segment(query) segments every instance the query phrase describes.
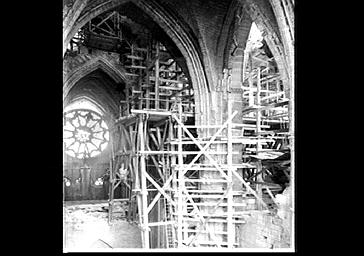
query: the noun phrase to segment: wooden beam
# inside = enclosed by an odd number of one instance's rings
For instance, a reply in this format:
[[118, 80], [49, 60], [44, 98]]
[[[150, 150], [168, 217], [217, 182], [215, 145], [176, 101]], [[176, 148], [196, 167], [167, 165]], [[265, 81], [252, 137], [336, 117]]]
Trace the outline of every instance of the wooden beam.
[[129, 55], [126, 55], [127, 58], [139, 60], [144, 60], [144, 58], [142, 57], [131, 55], [127, 54]]
[[[95, 26], [97, 25], [92, 24], [90, 25], [94, 27], [94, 30], [96, 28], [101, 30], [105, 32], [106, 34], [107, 32], [110, 36], [110, 38], [118, 38], [114, 35], [116, 34], [111, 33], [111, 32], [100, 27]], [[93, 30], [92, 32], [97, 35]]]
[[241, 111], [243, 112], [241, 113], [246, 114], [253, 111], [261, 111], [274, 108], [283, 106], [288, 105], [289, 101], [290, 100], [285, 100], [287, 101], [277, 102], [279, 103], [274, 103], [266, 105], [259, 106], [257, 105], [249, 107], [246, 108]]
[[175, 221], [164, 221], [162, 222], [154, 222], [148, 223], [148, 225], [149, 227], [156, 226], [170, 225], [173, 224], [171, 225], [175, 224]]
[[[205, 156], [209, 155], [226, 155], [229, 154], [225, 151], [208, 151], [206, 150], [202, 152], [202, 150], [200, 151], [182, 151], [181, 154], [184, 155], [193, 155], [203, 153]], [[146, 150], [142, 151], [137, 152], [142, 155], [149, 155], [154, 154], [159, 155], [172, 154], [178, 155], [180, 154], [179, 151], [159, 151]], [[212, 163], [213, 164], [217, 162], [210, 156], [209, 159]], [[240, 154], [240, 152], [238, 151], [236, 151], [231, 154]], [[218, 164], [215, 164], [215, 165], [216, 166]]]

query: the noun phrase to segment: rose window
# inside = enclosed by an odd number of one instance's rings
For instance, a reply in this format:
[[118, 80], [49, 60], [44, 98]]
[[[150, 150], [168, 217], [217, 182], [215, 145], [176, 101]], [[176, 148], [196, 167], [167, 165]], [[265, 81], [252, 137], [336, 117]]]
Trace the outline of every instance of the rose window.
[[101, 115], [96, 112], [91, 110], [81, 109], [72, 109], [74, 110], [67, 111], [64, 115], [64, 142], [65, 152], [69, 155], [76, 158], [83, 159], [97, 156], [99, 154], [106, 148], [109, 140], [109, 133], [108, 128], [106, 124]]

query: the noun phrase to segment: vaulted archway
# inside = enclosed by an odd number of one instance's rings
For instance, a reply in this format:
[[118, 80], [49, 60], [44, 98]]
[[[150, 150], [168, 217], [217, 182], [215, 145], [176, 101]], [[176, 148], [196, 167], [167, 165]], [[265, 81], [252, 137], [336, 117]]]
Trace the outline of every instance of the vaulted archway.
[[192, 85], [195, 92], [196, 114], [196, 122], [208, 123], [210, 113], [209, 112], [210, 98], [208, 95], [211, 85], [208, 85], [207, 78], [205, 72], [204, 66], [201, 59], [201, 53], [198, 47], [198, 44], [191, 33], [185, 27], [183, 23], [170, 14], [156, 1], [104, 1], [100, 2], [96, 1], [91, 1], [87, 6], [79, 5], [80, 9], [76, 12], [69, 11], [68, 19], [65, 20], [64, 27], [64, 31], [63, 52], [65, 53], [68, 44], [71, 39], [79, 29], [96, 16], [116, 8], [122, 8], [123, 5], [128, 4], [132, 4], [135, 6], [161, 28], [165, 32], [167, 36], [175, 45], [182, 55], [186, 62]]
[[85, 53], [79, 55], [75, 58], [70, 59], [68, 62], [67, 58], [64, 63], [64, 81], [63, 96], [65, 100], [69, 92], [78, 81], [82, 78], [86, 76], [96, 70], [99, 69], [106, 73], [116, 84], [127, 84], [128, 80], [125, 75], [125, 71], [121, 65], [115, 62], [115, 58], [110, 58], [107, 54], [103, 53], [95, 54], [89, 54]]
[[[174, 0], [69, 0], [64, 9], [64, 84], [63, 99], [66, 107], [86, 99], [105, 112], [105, 121], [110, 129], [111, 144], [105, 150], [103, 164], [108, 163], [110, 189], [107, 193], [109, 201], [108, 216], [110, 224], [116, 215], [114, 206], [121, 202], [127, 202], [128, 208], [123, 218], [137, 222], [140, 228], [142, 247], [149, 248], [219, 247], [231, 249], [252, 247], [277, 248], [292, 248], [292, 217], [294, 213], [291, 187], [294, 183], [294, 96], [293, 49], [294, 41], [293, 10], [294, 0], [192, 0], [185, 2]], [[262, 45], [254, 48], [249, 44], [249, 36], [255, 28], [262, 33]], [[279, 231], [263, 235], [257, 221], [263, 218], [268, 220], [263, 226], [269, 230], [279, 227]], [[72, 134], [85, 142], [92, 134], [86, 128], [79, 133]], [[92, 161], [91, 152], [79, 152], [72, 147], [73, 154]], [[122, 187], [121, 198], [114, 194], [115, 189]], [[74, 117], [82, 119], [87, 115], [74, 112]], [[90, 166], [77, 166], [82, 172]], [[94, 164], [96, 174], [102, 174]], [[101, 177], [96, 177], [99, 185]]]

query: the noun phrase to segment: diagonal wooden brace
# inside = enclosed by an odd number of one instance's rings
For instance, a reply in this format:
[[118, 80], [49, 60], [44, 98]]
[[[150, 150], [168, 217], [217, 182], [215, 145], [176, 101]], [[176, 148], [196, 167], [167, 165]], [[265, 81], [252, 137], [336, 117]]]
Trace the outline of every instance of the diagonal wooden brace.
[[228, 124], [235, 116], [238, 112], [239, 111], [235, 111], [224, 123], [220, 128], [211, 138], [205, 146], [203, 148], [202, 146], [193, 136], [175, 114], [172, 114], [172, 116], [185, 131], [188, 135], [193, 141], [200, 149], [201, 150], [189, 164], [189, 165], [182, 170], [181, 171], [182, 175], [184, 175], [187, 171], [196, 161], [202, 154], [206, 155], [209, 159], [215, 166], [225, 178], [229, 178], [227, 176], [221, 169], [216, 162], [212, 158], [206, 150], [212, 144], [216, 138], [222, 131], [222, 130], [226, 128]]
[[[162, 194], [165, 195], [164, 191], [169, 185], [169, 184], [173, 179], [176, 173], [176, 172], [174, 169], [171, 175], [165, 182], [162, 188], [157, 184], [160, 189], [157, 188], [159, 192], [158, 193], [154, 198], [152, 202], [150, 203], [147, 209], [148, 214], [158, 200]], [[174, 204], [174, 201], [172, 201], [172, 204]], [[148, 176], [146, 176], [148, 179], [149, 174]], [[163, 192], [163, 193], [161, 192], [162, 190]], [[168, 194], [167, 196], [169, 197]]]
[[268, 209], [268, 207], [265, 203], [250, 186], [235, 170], [231, 170], [234, 175], [241, 181], [250, 193], [254, 195], [261, 204]]

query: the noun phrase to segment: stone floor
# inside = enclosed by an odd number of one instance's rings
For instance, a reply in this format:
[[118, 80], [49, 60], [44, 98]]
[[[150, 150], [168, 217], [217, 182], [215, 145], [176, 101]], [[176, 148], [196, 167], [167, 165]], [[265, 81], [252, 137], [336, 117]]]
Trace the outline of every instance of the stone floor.
[[141, 248], [141, 233], [139, 229], [135, 224], [131, 224], [125, 220], [122, 216], [120, 217], [110, 225], [108, 223], [108, 216], [107, 209], [108, 205], [107, 201], [81, 201], [77, 202], [64, 202], [64, 221], [63, 225], [64, 233], [64, 251], [78, 251], [84, 249], [89, 250], [93, 248]]

